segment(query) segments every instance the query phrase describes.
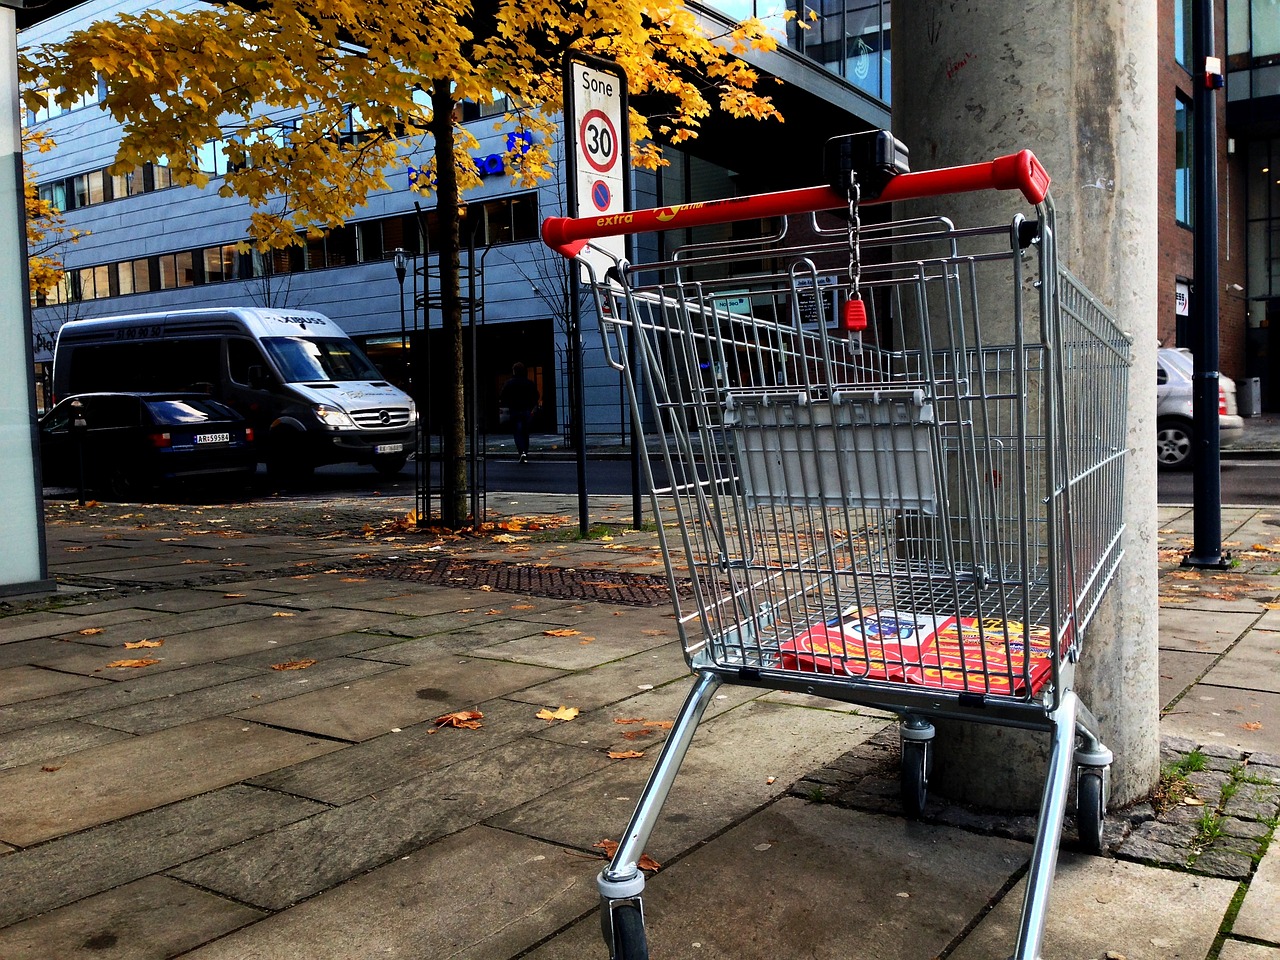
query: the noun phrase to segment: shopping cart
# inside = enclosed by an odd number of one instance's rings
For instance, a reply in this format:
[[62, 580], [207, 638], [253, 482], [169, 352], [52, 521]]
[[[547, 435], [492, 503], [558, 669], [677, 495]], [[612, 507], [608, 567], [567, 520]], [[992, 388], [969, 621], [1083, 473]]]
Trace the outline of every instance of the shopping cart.
[[[686, 657], [696, 678], [611, 863], [600, 875], [603, 932], [615, 960], [647, 958], [639, 860], [702, 714], [721, 682], [803, 692], [884, 709], [900, 715], [902, 797], [907, 813], [919, 816], [927, 799], [935, 718], [957, 718], [1049, 732], [1050, 753], [1015, 958], [1037, 959], [1070, 786], [1082, 846], [1100, 851], [1112, 754], [1101, 742], [1095, 718], [1072, 690], [1086, 627], [1121, 559], [1129, 340], [1091, 294], [1056, 261], [1048, 175], [1029, 152], [948, 170], [908, 173], [892, 138], [882, 132], [871, 169], [840, 170], [828, 186], [601, 218], [547, 220], [542, 233], [549, 246], [586, 264], [608, 358], [627, 384], [637, 436], [652, 436], [644, 461]], [[942, 216], [863, 225], [861, 205], [986, 189], [1019, 189], [1035, 213], [992, 226], [959, 228]], [[714, 236], [642, 264], [615, 259], [602, 271], [590, 238], [687, 226]], [[767, 237], [717, 240], [731, 222], [765, 218], [777, 226]]]

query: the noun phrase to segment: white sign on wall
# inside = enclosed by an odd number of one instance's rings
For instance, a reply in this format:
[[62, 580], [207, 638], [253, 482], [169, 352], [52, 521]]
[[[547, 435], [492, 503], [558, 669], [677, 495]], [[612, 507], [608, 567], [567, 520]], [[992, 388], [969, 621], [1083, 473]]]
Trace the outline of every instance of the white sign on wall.
[[1189, 316], [1189, 284], [1184, 281], [1177, 281], [1175, 284], [1175, 316]]
[[[628, 168], [630, 163], [626, 105], [626, 76], [617, 65], [601, 61], [586, 62], [571, 58], [566, 73], [566, 156], [570, 177], [570, 216], [585, 218], [617, 215], [626, 209]], [[599, 278], [625, 253], [625, 237], [615, 236], [595, 240], [579, 257], [590, 263]], [[583, 280], [590, 280], [585, 265], [581, 275]]]

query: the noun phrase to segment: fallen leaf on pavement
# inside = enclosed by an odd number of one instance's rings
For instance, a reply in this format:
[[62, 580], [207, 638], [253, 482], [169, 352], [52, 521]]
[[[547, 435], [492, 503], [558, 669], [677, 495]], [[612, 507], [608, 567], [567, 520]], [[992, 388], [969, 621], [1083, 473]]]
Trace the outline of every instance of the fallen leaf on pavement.
[[41, 772], [45, 772], [49, 773], [56, 772], [61, 769], [61, 766], [46, 765], [41, 767]]
[[624, 738], [630, 740], [642, 739], [653, 735], [653, 731], [646, 728], [641, 728], [643, 729], [628, 731], [622, 735]]
[[563, 627], [562, 629], [553, 629], [543, 631], [543, 635], [555, 637], [570, 637], [580, 635], [580, 631]]
[[84, 636], [91, 636], [99, 634], [103, 632], [103, 628], [87, 628], [77, 631], [78, 634]]
[[[642, 854], [636, 865], [639, 869], [650, 872], [655, 872], [661, 869], [661, 865], [647, 854]], [[619, 846], [618, 842], [609, 839], [605, 839], [592, 846], [604, 851], [606, 857], [611, 861]]]
[[318, 661], [315, 659], [299, 659], [271, 665], [271, 669], [281, 671], [306, 669], [315, 665]]
[[481, 711], [460, 710], [435, 718], [434, 722], [439, 727], [447, 727], [465, 729], [478, 729], [483, 725], [479, 722], [483, 715]]
[[1183, 804], [1189, 806], [1201, 806], [1205, 805], [1204, 801], [1196, 797], [1188, 796], [1183, 798]]
[[1256, 731], [1262, 729], [1262, 723], [1255, 721], [1253, 722], [1248, 722], [1241, 724], [1241, 728], [1251, 731]]
[[292, 612], [281, 611], [277, 611], [272, 613], [272, 617], [284, 618], [296, 616], [296, 613]]
[[552, 710], [549, 708], [545, 708], [536, 714], [537, 718], [553, 722], [557, 720], [566, 721], [570, 721], [576, 718], [580, 712], [579, 708], [568, 707], [562, 704], [558, 709]]
[[644, 757], [644, 751], [626, 750], [624, 751], [612, 751], [608, 752], [607, 756], [612, 759], [634, 759]]
[[164, 641], [162, 639], [156, 640], [145, 639], [137, 642], [128, 642], [124, 644], [124, 649], [157, 648], [163, 646]]
[[239, 593], [227, 593], [223, 595], [224, 598], [229, 599], [244, 598], [247, 594]]
[[160, 660], [152, 658], [140, 658], [138, 659], [123, 659], [114, 661], [105, 665], [109, 668], [143, 668], [161, 662]]

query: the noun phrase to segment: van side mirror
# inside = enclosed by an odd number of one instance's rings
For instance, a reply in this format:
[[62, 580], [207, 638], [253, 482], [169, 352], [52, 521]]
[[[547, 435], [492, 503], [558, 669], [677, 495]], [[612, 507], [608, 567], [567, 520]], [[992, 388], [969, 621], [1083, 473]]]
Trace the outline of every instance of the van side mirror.
[[270, 378], [263, 366], [259, 365], [251, 365], [248, 369], [248, 378], [249, 386], [254, 389], [267, 389], [270, 385]]

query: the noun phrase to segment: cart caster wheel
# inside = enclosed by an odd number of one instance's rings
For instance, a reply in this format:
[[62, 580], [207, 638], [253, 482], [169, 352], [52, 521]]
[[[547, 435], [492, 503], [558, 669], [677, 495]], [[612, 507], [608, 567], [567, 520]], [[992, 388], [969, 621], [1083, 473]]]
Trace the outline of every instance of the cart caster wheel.
[[931, 765], [931, 741], [921, 740], [904, 740], [901, 744], [901, 794], [905, 812], [909, 817], [918, 818], [923, 814], [927, 799], [929, 777]]
[[611, 910], [612, 941], [611, 946], [611, 960], [648, 960], [649, 956], [642, 912], [637, 902], [615, 904]]
[[1081, 847], [1090, 854], [1100, 854], [1103, 849], [1103, 831], [1105, 816], [1104, 783], [1103, 771], [1097, 767], [1079, 772], [1077, 780], [1076, 824]]

